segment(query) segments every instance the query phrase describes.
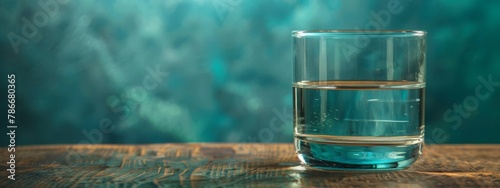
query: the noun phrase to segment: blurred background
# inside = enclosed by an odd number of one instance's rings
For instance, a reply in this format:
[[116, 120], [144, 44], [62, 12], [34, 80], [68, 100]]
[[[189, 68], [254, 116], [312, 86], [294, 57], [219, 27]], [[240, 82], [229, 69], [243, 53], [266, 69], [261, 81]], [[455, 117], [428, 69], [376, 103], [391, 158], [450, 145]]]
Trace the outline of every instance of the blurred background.
[[[500, 143], [500, 44], [500, 1], [448, 0], [323, 0], [149, 0], [145, 1], [119, 0], [1, 0], [0, 5], [0, 74], [3, 79], [0, 104], [7, 112], [7, 74], [14, 73], [16, 77], [16, 138], [18, 144], [107, 143], [215, 142], [292, 142], [291, 47], [291, 31], [306, 29], [409, 29], [427, 30], [426, 143]], [[390, 7], [397, 7], [398, 12], [385, 17], [376, 17]], [[0, 140], [7, 146], [8, 136]], [[4, 118], [1, 128], [6, 132]]]

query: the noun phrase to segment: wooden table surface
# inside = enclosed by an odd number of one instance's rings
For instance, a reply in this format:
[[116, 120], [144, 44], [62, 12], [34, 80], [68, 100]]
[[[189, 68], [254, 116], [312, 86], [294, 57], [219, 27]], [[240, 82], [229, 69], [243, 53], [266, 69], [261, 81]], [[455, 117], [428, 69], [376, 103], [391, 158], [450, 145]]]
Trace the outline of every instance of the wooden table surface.
[[16, 181], [7, 179], [7, 164], [4, 156], [10, 156], [5, 147], [0, 152], [2, 159], [1, 167], [4, 174], [0, 180], [0, 187], [228, 187], [374, 187], [500, 187], [500, 145], [425, 145], [423, 156], [408, 170], [371, 173], [338, 172], [311, 170], [301, 167], [292, 144], [198, 144], [125, 145], [61, 145], [16, 147]]

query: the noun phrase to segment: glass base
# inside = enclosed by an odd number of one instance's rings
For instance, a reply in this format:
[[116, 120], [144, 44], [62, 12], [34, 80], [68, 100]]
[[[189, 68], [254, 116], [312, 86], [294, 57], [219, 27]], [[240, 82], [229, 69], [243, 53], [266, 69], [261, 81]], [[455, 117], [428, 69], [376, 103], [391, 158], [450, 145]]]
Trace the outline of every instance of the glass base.
[[370, 171], [387, 170], [398, 170], [407, 168], [413, 164], [420, 155], [422, 150], [422, 142], [408, 145], [380, 145], [382, 146], [372, 145], [367, 146], [361, 145], [345, 145], [339, 144], [307, 142], [296, 138], [295, 143], [296, 151], [299, 158], [306, 167], [310, 167], [327, 170], [366, 170]]

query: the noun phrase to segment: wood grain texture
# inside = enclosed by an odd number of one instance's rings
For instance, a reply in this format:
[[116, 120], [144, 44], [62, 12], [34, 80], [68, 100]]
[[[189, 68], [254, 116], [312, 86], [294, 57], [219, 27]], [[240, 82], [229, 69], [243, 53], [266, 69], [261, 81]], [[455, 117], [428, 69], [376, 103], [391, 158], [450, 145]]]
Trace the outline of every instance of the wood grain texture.
[[398, 171], [370, 173], [335, 172], [305, 169], [301, 167], [291, 144], [198, 144], [126, 145], [61, 145], [16, 147], [16, 181], [7, 180], [5, 156], [9, 154], [5, 147], [0, 151], [3, 161], [1, 165], [3, 176], [0, 180], [0, 187], [367, 187], [500, 187], [500, 145], [427, 145], [421, 158], [409, 169]]

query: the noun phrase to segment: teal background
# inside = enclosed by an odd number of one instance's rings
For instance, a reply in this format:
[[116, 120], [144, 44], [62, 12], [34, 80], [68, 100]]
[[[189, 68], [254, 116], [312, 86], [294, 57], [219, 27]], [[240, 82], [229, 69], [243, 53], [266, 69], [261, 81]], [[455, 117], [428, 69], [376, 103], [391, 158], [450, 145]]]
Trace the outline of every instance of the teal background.
[[[401, 12], [385, 17], [379, 29], [411, 29], [427, 31], [426, 143], [500, 143], [500, 116], [498, 108], [500, 104], [500, 84], [485, 88], [480, 79], [500, 81], [500, 1], [446, 0], [421, 1], [413, 0], [388, 1], [340, 0], [321, 1], [291, 0], [172, 0], [122, 1], [114, 0], [46, 1], [56, 3], [48, 12], [35, 0], [1, 0], [0, 5], [0, 73], [1, 77], [0, 106], [6, 106], [7, 74], [16, 73], [16, 118], [17, 126], [17, 144], [105, 143], [218, 142], [292, 142], [291, 49], [291, 31], [305, 29], [364, 29], [368, 24], [370, 29], [378, 29], [372, 24], [379, 22], [373, 15], [387, 10], [388, 4], [400, 2]], [[37, 32], [29, 37], [23, 35], [24, 18], [33, 24], [33, 16], [38, 20]], [[14, 35], [25, 38], [25, 43], [13, 45], [11, 40]], [[463, 112], [455, 112], [454, 105], [464, 105], [464, 100], [469, 107]], [[489, 96], [480, 100], [476, 97], [476, 87], [483, 87], [479, 92]], [[3, 132], [7, 132], [5, 119], [1, 120]], [[8, 137], [3, 137], [2, 144], [7, 145]]]

